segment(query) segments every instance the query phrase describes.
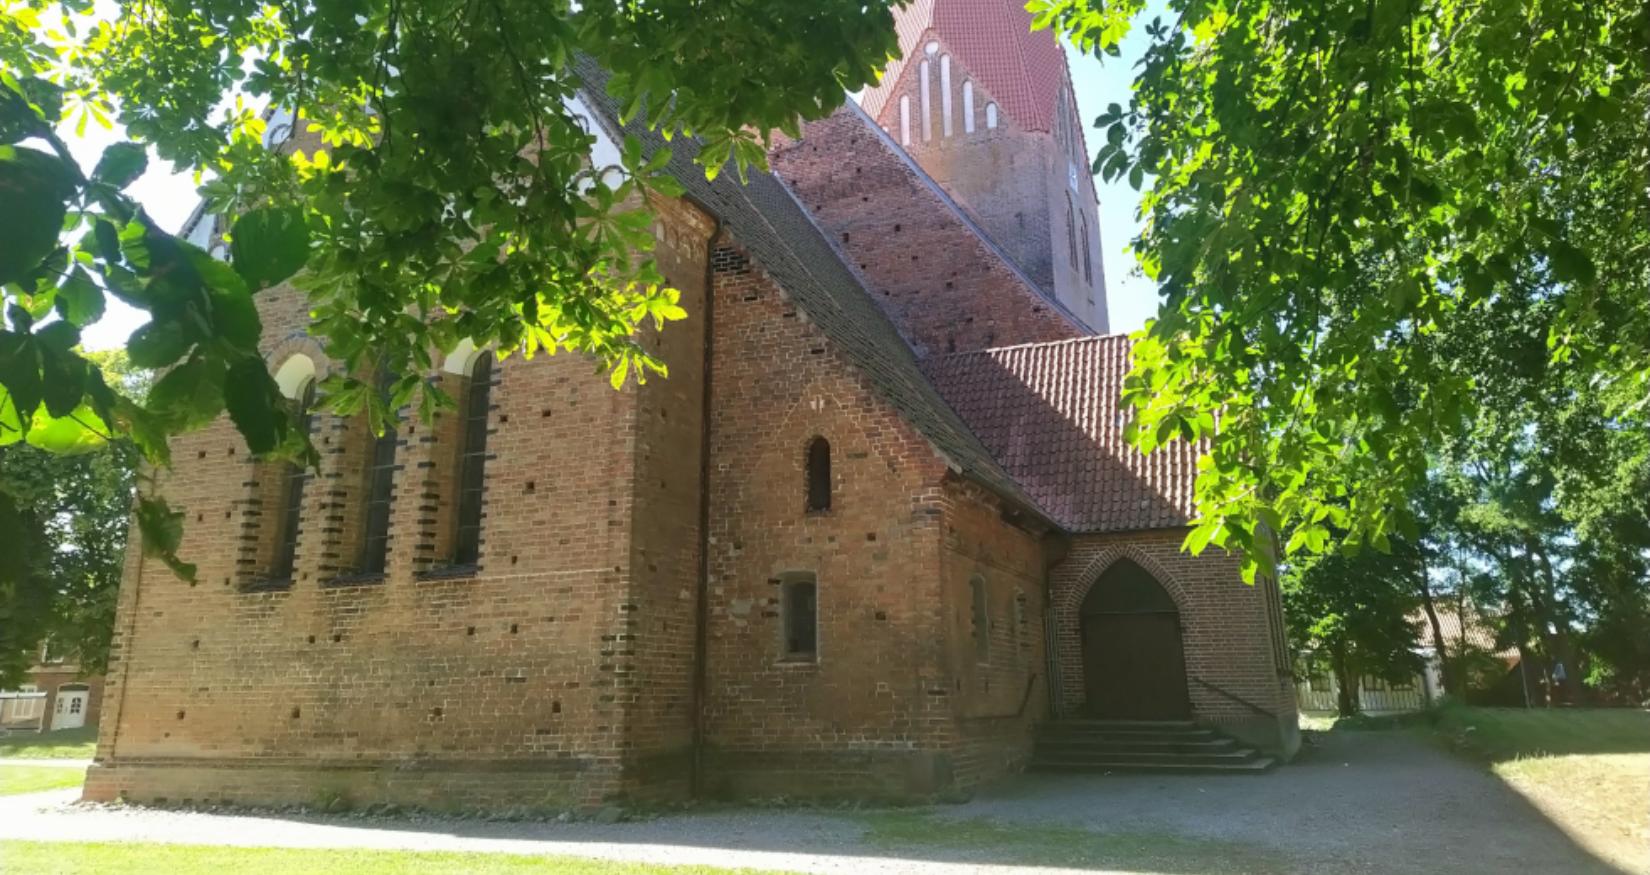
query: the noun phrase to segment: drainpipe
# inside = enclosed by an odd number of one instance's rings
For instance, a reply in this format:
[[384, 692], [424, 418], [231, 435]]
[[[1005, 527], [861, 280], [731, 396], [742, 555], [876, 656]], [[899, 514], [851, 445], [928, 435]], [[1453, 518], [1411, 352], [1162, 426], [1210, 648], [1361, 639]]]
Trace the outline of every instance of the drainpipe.
[[708, 591], [711, 501], [710, 497], [712, 388], [714, 304], [714, 255], [723, 224], [717, 215], [707, 244], [703, 304], [703, 341], [700, 475], [699, 486], [699, 535], [695, 605], [694, 661], [691, 697], [692, 719], [690, 794], [694, 797], [702, 796], [704, 786], [705, 701], [708, 684]]

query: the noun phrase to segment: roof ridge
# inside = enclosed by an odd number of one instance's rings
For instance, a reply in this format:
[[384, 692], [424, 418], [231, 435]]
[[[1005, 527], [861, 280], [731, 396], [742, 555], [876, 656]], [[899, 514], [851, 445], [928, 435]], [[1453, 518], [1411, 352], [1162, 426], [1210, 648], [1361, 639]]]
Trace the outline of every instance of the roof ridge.
[[1113, 332], [1105, 334], [1094, 334], [1078, 337], [1047, 341], [1038, 341], [933, 355], [926, 356], [924, 360], [933, 361], [978, 355], [987, 355], [993, 353], [1036, 347], [1053, 347], [1063, 345], [1112, 340], [1128, 340], [1133, 336], [1128, 332]]

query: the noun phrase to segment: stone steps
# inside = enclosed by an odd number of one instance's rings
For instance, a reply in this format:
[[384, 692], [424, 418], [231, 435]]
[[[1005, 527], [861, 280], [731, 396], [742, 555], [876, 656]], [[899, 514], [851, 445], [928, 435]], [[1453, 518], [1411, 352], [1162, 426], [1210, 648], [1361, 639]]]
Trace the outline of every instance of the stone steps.
[[1213, 773], [1252, 774], [1267, 771], [1276, 764], [1274, 759], [1225, 735], [1187, 721], [1123, 721], [1078, 718], [1058, 720], [1041, 726], [1030, 770], [1042, 772], [1100, 772]]

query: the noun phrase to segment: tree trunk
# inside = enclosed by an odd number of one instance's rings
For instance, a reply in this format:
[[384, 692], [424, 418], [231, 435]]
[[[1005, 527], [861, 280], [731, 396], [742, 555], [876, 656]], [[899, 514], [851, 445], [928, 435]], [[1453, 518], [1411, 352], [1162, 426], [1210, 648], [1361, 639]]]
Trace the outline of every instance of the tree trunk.
[[[1424, 568], [1419, 580], [1419, 589], [1424, 610], [1430, 626], [1445, 694], [1461, 697], [1463, 693], [1455, 676], [1455, 668], [1451, 663], [1435, 605], [1430, 582]], [[1458, 622], [1464, 622], [1463, 618], [1458, 616]]]
[[[1577, 665], [1570, 639], [1568, 619], [1560, 615], [1556, 579], [1551, 561], [1546, 552], [1534, 538], [1525, 534], [1525, 550], [1535, 561], [1540, 577], [1534, 576], [1531, 602], [1550, 664], [1543, 669], [1553, 682], [1555, 698], [1559, 704], [1572, 704], [1577, 701], [1576, 691]], [[1563, 665], [1563, 678], [1552, 676], [1557, 665]]]
[[1331, 659], [1332, 668], [1337, 684], [1337, 709], [1339, 717], [1352, 717], [1359, 713], [1360, 705], [1357, 678], [1352, 675], [1347, 654], [1343, 651], [1332, 651]]

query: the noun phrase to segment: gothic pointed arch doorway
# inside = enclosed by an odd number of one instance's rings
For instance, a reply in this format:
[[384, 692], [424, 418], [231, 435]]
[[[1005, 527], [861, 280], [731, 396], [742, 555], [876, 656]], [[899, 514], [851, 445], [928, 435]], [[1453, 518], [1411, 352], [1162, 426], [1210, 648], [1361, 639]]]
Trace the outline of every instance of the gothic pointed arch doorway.
[[1081, 606], [1081, 635], [1087, 711], [1094, 716], [1111, 719], [1159, 720], [1188, 719], [1191, 715], [1178, 606], [1161, 584], [1148, 571], [1129, 559], [1120, 559], [1109, 567], [1091, 587]]

